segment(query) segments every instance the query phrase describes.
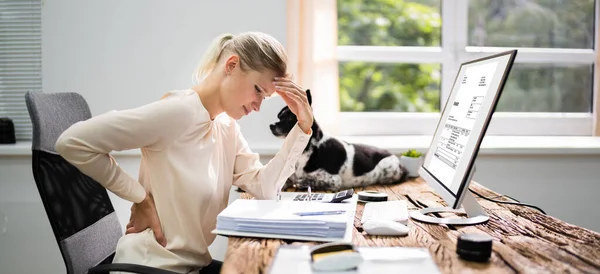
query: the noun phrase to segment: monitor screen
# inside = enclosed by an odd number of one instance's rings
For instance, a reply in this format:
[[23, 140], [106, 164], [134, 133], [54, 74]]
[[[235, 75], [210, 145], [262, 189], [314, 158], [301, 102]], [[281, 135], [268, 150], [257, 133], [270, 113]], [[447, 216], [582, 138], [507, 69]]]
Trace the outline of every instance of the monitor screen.
[[464, 188], [468, 186], [469, 175], [480, 144], [495, 107], [506, 78], [514, 59], [515, 50], [494, 55], [462, 64], [455, 80], [453, 87], [441, 116], [429, 149], [424, 159], [422, 167], [434, 181], [443, 187], [435, 189], [445, 191], [448, 195], [442, 195], [450, 204], [455, 203], [454, 207], [456, 208]]

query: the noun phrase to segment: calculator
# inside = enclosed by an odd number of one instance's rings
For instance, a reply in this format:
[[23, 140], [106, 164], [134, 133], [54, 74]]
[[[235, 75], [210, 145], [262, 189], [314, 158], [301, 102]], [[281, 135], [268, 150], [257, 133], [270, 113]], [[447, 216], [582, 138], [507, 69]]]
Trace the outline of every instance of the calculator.
[[[343, 190], [335, 193], [311, 193], [311, 201], [327, 202], [332, 203], [337, 203], [352, 197], [354, 193], [354, 189]], [[295, 201], [308, 201], [308, 193], [294, 193], [294, 196], [290, 197]]]

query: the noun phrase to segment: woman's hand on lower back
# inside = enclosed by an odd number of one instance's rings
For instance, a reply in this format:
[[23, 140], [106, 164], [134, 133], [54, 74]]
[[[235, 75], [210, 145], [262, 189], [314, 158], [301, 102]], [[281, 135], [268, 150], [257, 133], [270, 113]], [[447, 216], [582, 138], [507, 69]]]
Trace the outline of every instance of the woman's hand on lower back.
[[131, 208], [131, 213], [130, 220], [126, 227], [126, 234], [137, 233], [145, 230], [150, 227], [154, 233], [156, 239], [163, 247], [166, 246], [166, 239], [163, 233], [162, 228], [156, 209], [154, 201], [152, 196], [149, 192], [143, 201], [139, 203], [134, 203]]
[[308, 101], [307, 95], [305, 90], [297, 84], [292, 81], [291, 79], [287, 78], [276, 77], [274, 83], [277, 92], [282, 98], [292, 112], [297, 116], [298, 124], [303, 131], [308, 134], [313, 124], [313, 114], [312, 109]]

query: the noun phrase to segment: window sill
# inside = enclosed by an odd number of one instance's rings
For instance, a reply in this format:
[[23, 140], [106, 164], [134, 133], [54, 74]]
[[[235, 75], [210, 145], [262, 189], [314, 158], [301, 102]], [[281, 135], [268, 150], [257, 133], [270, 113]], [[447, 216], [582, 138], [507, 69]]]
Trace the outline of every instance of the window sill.
[[[600, 155], [600, 137], [584, 136], [490, 136], [484, 138], [478, 155]], [[343, 136], [342, 139], [352, 143], [359, 143], [371, 145], [390, 150], [393, 153], [398, 155], [409, 149], [415, 149], [422, 152], [426, 152], [430, 145], [432, 136], [428, 135], [416, 135], [394, 136]], [[279, 148], [271, 144], [259, 144], [252, 148], [258, 153], [270, 155], [275, 154]]]
[[[600, 155], [600, 137], [582, 136], [489, 136], [484, 138], [478, 155]], [[415, 149], [424, 152], [428, 149], [432, 136], [406, 136], [343, 136], [342, 139], [349, 142], [373, 145], [389, 150], [395, 154], [399, 154], [409, 149]], [[26, 156], [31, 155], [31, 142], [23, 141], [16, 144], [0, 144], [0, 156]], [[255, 152], [265, 156], [270, 156], [276, 154], [280, 147], [280, 143], [256, 143], [250, 147]], [[124, 151], [114, 152], [110, 155], [119, 156], [139, 156], [141, 152], [137, 149]]]

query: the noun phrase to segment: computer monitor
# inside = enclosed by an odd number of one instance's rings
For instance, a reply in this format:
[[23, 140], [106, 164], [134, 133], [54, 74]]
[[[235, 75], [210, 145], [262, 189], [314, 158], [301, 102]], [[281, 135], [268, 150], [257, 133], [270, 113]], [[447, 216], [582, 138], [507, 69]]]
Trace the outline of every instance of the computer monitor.
[[[448, 99], [442, 112], [430, 146], [419, 169], [419, 174], [444, 200], [450, 206], [441, 208], [428, 208], [411, 212], [411, 217], [416, 220], [431, 223], [465, 225], [477, 224], [486, 222], [489, 218], [470, 192], [469, 187], [475, 168], [474, 163], [482, 141], [491, 119], [518, 50], [511, 50], [461, 64]], [[466, 213], [466, 218], [454, 217], [442, 218], [426, 215], [439, 212], [457, 212]]]

